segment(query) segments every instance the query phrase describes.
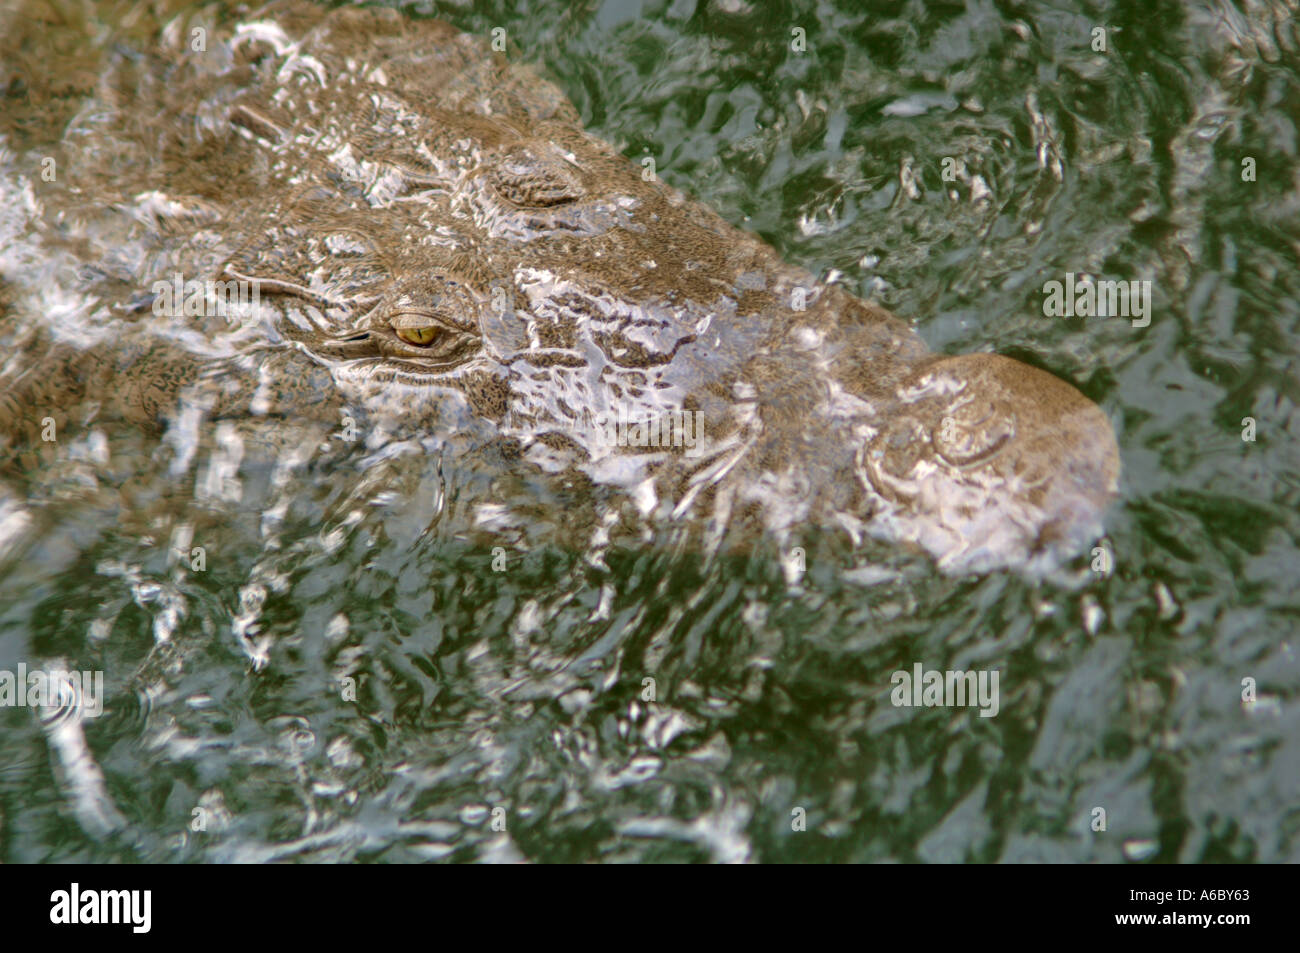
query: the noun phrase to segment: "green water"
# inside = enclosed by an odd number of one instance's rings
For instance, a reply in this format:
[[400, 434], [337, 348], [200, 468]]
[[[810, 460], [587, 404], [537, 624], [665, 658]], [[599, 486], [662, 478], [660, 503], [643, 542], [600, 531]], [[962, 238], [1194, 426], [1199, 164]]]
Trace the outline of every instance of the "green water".
[[[907, 317], [936, 351], [993, 349], [1054, 371], [1095, 399], [1115, 422], [1123, 458], [1121, 497], [1107, 520], [1111, 573], [1093, 573], [1086, 557], [1059, 578], [1038, 583], [1011, 573], [946, 579], [923, 558], [812, 537], [800, 582], [789, 586], [773, 546], [707, 561], [665, 545], [618, 542], [600, 565], [545, 545], [513, 550], [504, 573], [464, 530], [469, 478], [453, 461], [435, 461], [388, 490], [402, 502], [378, 507], [325, 458], [278, 489], [268, 473], [246, 472], [237, 502], [202, 497], [157, 462], [144, 438], [116, 434], [21, 501], [32, 523], [0, 563], [0, 671], [57, 659], [105, 673], [105, 712], [70, 741], [22, 708], [0, 708], [0, 860], [8, 861], [592, 861], [1300, 861], [1300, 360], [1299, 23], [1258, 4], [806, 3], [414, 4], [475, 34], [505, 28], [511, 55], [542, 64], [578, 106], [587, 127], [805, 266]], [[1045, 317], [1043, 286], [1070, 273], [1152, 282], [1151, 321]], [[894, 707], [890, 676], [919, 662], [927, 669], [998, 670], [1000, 709]], [[171, 556], [178, 527], [205, 544], [202, 572]], [[536, 505], [538, 524], [564, 520], [563, 499]], [[268, 538], [263, 511], [282, 502], [284, 519]], [[131, 520], [145, 506], [167, 519]]]

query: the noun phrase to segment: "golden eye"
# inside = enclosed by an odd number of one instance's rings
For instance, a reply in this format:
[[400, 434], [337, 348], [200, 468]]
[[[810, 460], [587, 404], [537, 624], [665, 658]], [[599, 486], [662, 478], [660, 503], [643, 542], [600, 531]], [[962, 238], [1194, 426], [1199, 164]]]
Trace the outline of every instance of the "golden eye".
[[406, 343], [417, 346], [428, 346], [438, 335], [441, 329], [431, 325], [420, 327], [403, 327], [393, 328], [399, 338]]

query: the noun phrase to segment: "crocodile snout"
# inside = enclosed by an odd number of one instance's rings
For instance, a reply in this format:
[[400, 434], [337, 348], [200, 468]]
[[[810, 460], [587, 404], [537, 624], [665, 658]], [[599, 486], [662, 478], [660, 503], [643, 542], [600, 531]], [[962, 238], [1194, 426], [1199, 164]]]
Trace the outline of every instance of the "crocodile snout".
[[973, 354], [927, 360], [903, 382], [883, 425], [858, 453], [858, 473], [869, 495], [878, 498], [877, 524], [884, 536], [921, 545], [935, 556], [942, 568], [952, 571], [986, 570], [1015, 564], [1042, 570], [1078, 553], [1100, 534], [1103, 512], [1118, 490], [1119, 456], [1113, 430], [1101, 409], [1072, 386], [1044, 371], [995, 354]]

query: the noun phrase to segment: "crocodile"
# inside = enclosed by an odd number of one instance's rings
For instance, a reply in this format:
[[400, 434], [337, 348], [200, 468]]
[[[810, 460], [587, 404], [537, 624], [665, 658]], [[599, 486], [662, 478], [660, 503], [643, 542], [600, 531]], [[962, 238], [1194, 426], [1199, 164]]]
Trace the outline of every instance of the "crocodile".
[[[36, 446], [41, 425], [76, 426], [77, 407], [94, 400], [101, 419], [156, 433], [175, 426], [183, 407], [211, 421], [253, 421], [271, 433], [308, 419], [357, 425], [371, 447], [413, 432], [464, 448], [498, 447], [502, 468], [583, 481], [621, 496], [631, 517], [655, 525], [694, 521], [716, 539], [739, 521], [780, 538], [809, 525], [921, 548], [949, 573], [1056, 567], [1095, 540], [1117, 488], [1120, 453], [1104, 411], [1059, 377], [997, 353], [934, 354], [902, 318], [817, 278], [584, 130], [573, 104], [533, 68], [440, 21], [369, 8], [324, 9], [279, 1], [198, 35], [179, 17], [159, 30], [155, 46], [105, 45], [105, 67], [61, 137], [64, 168], [76, 169], [75, 186], [10, 185], [9, 208], [27, 208], [27, 228], [44, 255], [80, 263], [58, 302], [5, 257], [0, 423], [11, 456]], [[90, 237], [101, 256], [86, 265]]]

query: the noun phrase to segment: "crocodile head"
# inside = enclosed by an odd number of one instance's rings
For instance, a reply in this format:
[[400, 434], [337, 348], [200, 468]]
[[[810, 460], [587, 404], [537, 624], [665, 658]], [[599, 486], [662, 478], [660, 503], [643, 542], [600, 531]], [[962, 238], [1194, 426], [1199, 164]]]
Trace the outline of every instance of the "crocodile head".
[[[226, 99], [232, 144], [272, 173], [256, 199], [262, 215], [226, 264], [226, 275], [252, 279], [279, 297], [282, 334], [326, 366], [349, 399], [381, 416], [440, 433], [458, 427], [518, 441], [525, 459], [550, 472], [584, 471], [595, 480], [625, 486], [645, 515], [699, 512], [725, 522], [737, 502], [757, 507], [767, 525], [780, 529], [793, 519], [864, 526], [868, 533], [921, 546], [951, 570], [1051, 564], [1093, 538], [1116, 487], [1119, 453], [1103, 412], [1074, 388], [1045, 372], [997, 355], [934, 356], [899, 319], [826, 286], [582, 131], [568, 102], [550, 85], [485, 53], [476, 42], [436, 24], [415, 24], [385, 12], [340, 11], [293, 37], [274, 21], [244, 26], [233, 42], [275, 82], [243, 87]], [[694, 414], [683, 441], [629, 438], [627, 429], [669, 419], [680, 429], [682, 414]]]
[[[292, 348], [325, 370], [339, 396], [372, 418], [374, 441], [401, 426], [431, 436], [513, 441], [522, 459], [548, 473], [584, 472], [595, 483], [622, 486], [645, 518], [698, 516], [725, 525], [734, 513], [756, 511], [769, 527], [840, 526], [919, 545], [952, 570], [1034, 565], [1074, 551], [1094, 533], [1117, 480], [1118, 456], [1110, 425], [1096, 405], [1053, 376], [993, 354], [933, 356], [905, 323], [780, 260], [775, 252], [583, 131], [573, 108], [554, 87], [442, 23], [411, 21], [391, 11], [343, 9], [327, 13], [286, 4], [281, 15], [244, 23], [223, 39], [219, 57], [178, 57], [160, 94], [172, 115], [162, 163], [131, 220], [157, 226], [140, 244], [165, 238], [174, 255], [138, 255], [162, 272], [209, 255], [221, 263], [214, 276], [260, 290], [261, 353]], [[282, 361], [259, 369], [253, 413], [277, 395], [290, 415], [304, 389]], [[134, 127], [124, 124], [118, 151], [145, 153], [155, 141], [128, 141]]]

